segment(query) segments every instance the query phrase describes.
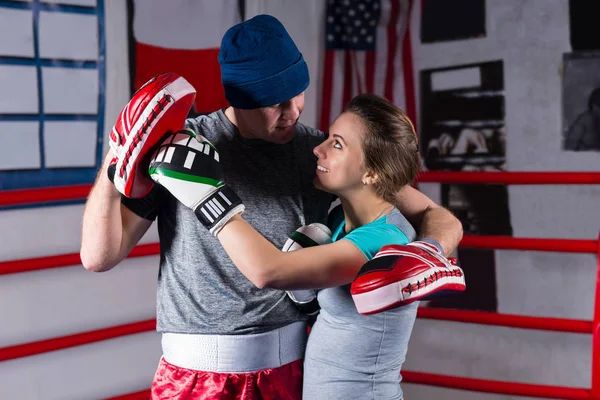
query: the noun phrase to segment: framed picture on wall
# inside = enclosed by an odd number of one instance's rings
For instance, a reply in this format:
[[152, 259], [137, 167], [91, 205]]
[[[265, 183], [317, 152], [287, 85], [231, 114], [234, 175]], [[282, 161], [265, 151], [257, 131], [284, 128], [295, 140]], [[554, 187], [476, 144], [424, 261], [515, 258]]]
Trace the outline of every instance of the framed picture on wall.
[[563, 55], [562, 98], [563, 126], [562, 148], [567, 151], [600, 151], [600, 52], [587, 52], [585, 53], [567, 53]]
[[[422, 155], [428, 170], [464, 171], [504, 171], [506, 161], [505, 112], [503, 61], [492, 61], [482, 63], [448, 67], [421, 71], [421, 131]], [[505, 185], [480, 185], [442, 184], [442, 204], [450, 210], [461, 220], [465, 234], [480, 235], [512, 235], [508, 202], [508, 192]], [[467, 281], [467, 290], [460, 295], [430, 302], [428, 306], [491, 311], [497, 311], [495, 263], [494, 251], [485, 249], [459, 249], [458, 256]]]
[[503, 169], [506, 160], [505, 153], [505, 111], [503, 65], [502, 60], [482, 63], [426, 70], [421, 71], [421, 119], [420, 124], [423, 158], [428, 169], [435, 170]]
[[456, 2], [445, 0], [422, 0], [421, 35], [421, 43], [429, 43], [486, 37], [485, 0], [463, 0]]

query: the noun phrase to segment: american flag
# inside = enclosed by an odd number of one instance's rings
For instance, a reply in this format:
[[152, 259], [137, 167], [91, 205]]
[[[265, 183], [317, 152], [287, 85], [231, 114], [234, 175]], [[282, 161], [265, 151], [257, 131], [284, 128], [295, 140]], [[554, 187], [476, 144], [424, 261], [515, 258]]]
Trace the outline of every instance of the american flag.
[[[322, 76], [321, 112], [319, 120], [319, 129], [326, 132], [331, 124], [343, 110], [353, 96], [363, 93], [376, 93], [404, 108], [410, 118], [415, 122], [416, 114], [414, 87], [412, 73], [412, 54], [410, 43], [409, 23], [411, 0], [327, 0], [325, 38], [325, 53]], [[394, 94], [397, 85], [403, 85], [404, 99], [396, 99]]]

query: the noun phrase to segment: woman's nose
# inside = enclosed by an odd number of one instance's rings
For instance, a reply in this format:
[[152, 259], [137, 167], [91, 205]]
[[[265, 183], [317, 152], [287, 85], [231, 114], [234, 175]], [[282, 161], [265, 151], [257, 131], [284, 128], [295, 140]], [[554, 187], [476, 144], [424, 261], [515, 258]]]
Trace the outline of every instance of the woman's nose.
[[316, 157], [320, 159], [323, 158], [323, 155], [321, 151], [322, 145], [322, 144], [318, 146], [316, 146], [313, 150], [313, 152]]

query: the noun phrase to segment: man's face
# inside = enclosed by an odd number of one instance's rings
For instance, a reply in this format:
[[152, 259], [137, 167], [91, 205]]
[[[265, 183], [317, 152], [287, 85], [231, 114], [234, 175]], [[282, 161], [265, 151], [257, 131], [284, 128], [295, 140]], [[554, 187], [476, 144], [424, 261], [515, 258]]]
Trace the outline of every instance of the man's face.
[[238, 123], [248, 137], [255, 139], [259, 139], [278, 144], [287, 143], [293, 138], [297, 121], [304, 108], [304, 91], [302, 93], [287, 101], [276, 105], [253, 110], [238, 110], [240, 116]]

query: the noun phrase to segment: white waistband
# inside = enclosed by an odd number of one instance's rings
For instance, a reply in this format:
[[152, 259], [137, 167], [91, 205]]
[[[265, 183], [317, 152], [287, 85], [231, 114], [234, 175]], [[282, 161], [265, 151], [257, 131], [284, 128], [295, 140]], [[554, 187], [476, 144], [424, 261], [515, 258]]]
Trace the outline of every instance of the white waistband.
[[239, 335], [214, 335], [163, 333], [162, 344], [163, 356], [166, 361], [176, 366], [196, 370], [225, 373], [243, 373], [276, 368], [304, 357], [307, 335], [307, 322], [299, 321], [283, 327], [259, 334]]

